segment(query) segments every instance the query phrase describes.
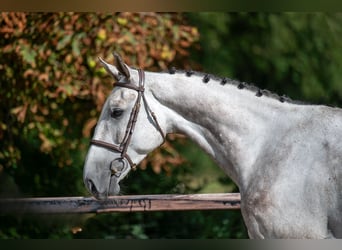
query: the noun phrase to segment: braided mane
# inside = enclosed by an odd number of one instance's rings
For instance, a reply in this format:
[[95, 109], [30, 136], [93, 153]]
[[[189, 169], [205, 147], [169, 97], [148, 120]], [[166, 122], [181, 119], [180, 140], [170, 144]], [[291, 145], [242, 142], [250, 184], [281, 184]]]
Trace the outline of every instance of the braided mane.
[[206, 73], [190, 70], [178, 70], [173, 67], [168, 70], [169, 71], [165, 71], [162, 73], [177, 74], [184, 74], [188, 77], [195, 76], [201, 77], [204, 84], [208, 83], [209, 81], [214, 80], [215, 82], [219, 82], [222, 86], [227, 84], [235, 86], [239, 89], [245, 89], [254, 92], [257, 97], [261, 97], [264, 96], [283, 102], [295, 104], [302, 104], [302, 105], [306, 104], [306, 103], [299, 101], [295, 101], [288, 97], [284, 95], [281, 96], [277, 94], [265, 89], [261, 89], [253, 84], [249, 83], [243, 82], [226, 77], [221, 77], [214, 75]]

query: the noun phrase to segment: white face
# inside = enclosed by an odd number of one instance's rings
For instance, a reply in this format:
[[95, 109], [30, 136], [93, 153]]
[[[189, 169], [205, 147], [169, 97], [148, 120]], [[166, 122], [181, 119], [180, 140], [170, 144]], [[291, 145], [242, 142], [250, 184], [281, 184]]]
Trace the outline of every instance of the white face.
[[[129, 163], [126, 158], [122, 158], [120, 152], [116, 152], [101, 146], [91, 145], [87, 155], [84, 167], [84, 182], [88, 190], [98, 199], [104, 199], [108, 196], [118, 194], [120, 190], [119, 182], [127, 175], [131, 168]], [[136, 90], [120, 87], [116, 87], [107, 99], [94, 132], [93, 139], [111, 144], [117, 146], [121, 144], [124, 139], [132, 110], [136, 102], [138, 93]], [[137, 117], [137, 121], [130, 141], [128, 145], [127, 153], [132, 161], [137, 164], [143, 160], [147, 154], [160, 145], [163, 140], [148, 112], [142, 100], [141, 101], [141, 106]], [[138, 79], [134, 79], [133, 76], [139, 77], [132, 69], [130, 83], [137, 85]]]

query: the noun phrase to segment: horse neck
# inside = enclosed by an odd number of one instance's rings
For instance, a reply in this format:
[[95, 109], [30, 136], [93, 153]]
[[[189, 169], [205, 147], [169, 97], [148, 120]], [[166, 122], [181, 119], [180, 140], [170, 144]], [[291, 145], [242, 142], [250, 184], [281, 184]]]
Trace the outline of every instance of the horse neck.
[[285, 112], [290, 113], [291, 105], [266, 96], [258, 97], [255, 92], [245, 89], [239, 89], [236, 85], [229, 83], [222, 85], [219, 80], [211, 79], [208, 83], [203, 83], [203, 76], [195, 75], [189, 77], [182, 73], [171, 74], [163, 73], [151, 73], [151, 79], [150, 89], [154, 97], [161, 105], [167, 125], [167, 133], [181, 133], [185, 134], [203, 148], [234, 181], [240, 187], [246, 182], [253, 172], [252, 166], [265, 144], [265, 140], [270, 139], [275, 121], [285, 127], [290, 121], [290, 116], [286, 114], [286, 119], [283, 118]]

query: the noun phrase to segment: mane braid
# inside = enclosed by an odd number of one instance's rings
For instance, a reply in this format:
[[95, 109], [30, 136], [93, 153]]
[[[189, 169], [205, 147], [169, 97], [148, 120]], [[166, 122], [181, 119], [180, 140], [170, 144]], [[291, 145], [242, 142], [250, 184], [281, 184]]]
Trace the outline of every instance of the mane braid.
[[227, 82], [228, 81], [226, 77], [223, 77], [220, 83], [222, 84], [220, 85], [225, 85]]
[[262, 90], [259, 89], [256, 94], [257, 97], [261, 97], [263, 94]]
[[203, 82], [206, 83], [208, 83], [210, 80], [210, 75], [209, 74], [205, 74], [204, 79], [203, 77]]
[[300, 101], [295, 101], [288, 97], [284, 95], [281, 96], [268, 90], [264, 89], [263, 90], [250, 83], [243, 82], [226, 77], [221, 77], [206, 73], [190, 70], [178, 70], [173, 67], [167, 71], [160, 72], [163, 73], [176, 74], [176, 73], [180, 74], [184, 74], [188, 77], [191, 77], [192, 75], [197, 76], [202, 78], [202, 83], [207, 83], [211, 80], [216, 81], [223, 85], [229, 84], [235, 86], [239, 89], [245, 89], [254, 92], [256, 97], [261, 97], [263, 96], [271, 98], [279, 101], [283, 103], [285, 102], [287, 103], [303, 105], [310, 105], [310, 104]]
[[175, 74], [176, 72], [176, 68], [175, 67], [171, 67], [169, 70], [170, 75], [171, 74]]
[[245, 87], [244, 83], [240, 82], [237, 87], [240, 89], [246, 88]]
[[194, 74], [194, 71], [192, 70], [187, 70], [186, 72], [186, 76], [189, 77]]

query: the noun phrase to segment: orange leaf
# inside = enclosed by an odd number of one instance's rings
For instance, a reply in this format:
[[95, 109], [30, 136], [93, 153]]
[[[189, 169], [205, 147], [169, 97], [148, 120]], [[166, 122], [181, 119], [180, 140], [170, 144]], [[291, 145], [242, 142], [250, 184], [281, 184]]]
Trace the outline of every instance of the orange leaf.
[[11, 113], [17, 115], [17, 117], [18, 121], [23, 123], [25, 120], [27, 110], [28, 106], [28, 104], [25, 104], [25, 105], [14, 108], [11, 111]]
[[90, 137], [91, 133], [91, 132], [93, 128], [96, 124], [97, 123], [97, 119], [96, 118], [92, 118], [88, 120], [85, 124], [83, 128], [82, 133], [84, 137]]

